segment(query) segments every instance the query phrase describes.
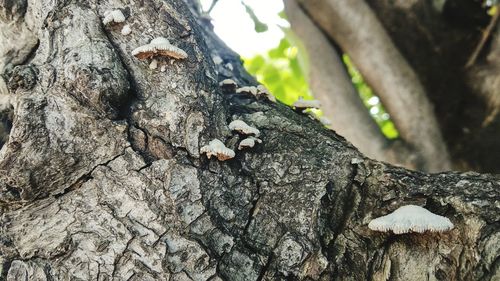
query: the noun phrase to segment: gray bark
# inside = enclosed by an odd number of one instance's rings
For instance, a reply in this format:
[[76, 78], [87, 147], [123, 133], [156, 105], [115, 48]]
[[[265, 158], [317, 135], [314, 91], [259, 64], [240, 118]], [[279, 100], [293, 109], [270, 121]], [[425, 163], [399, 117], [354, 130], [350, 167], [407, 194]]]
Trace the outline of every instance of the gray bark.
[[[0, 151], [0, 280], [386, 280], [488, 280], [500, 277], [499, 190], [500, 180], [498, 176], [469, 173], [424, 174], [393, 167], [366, 158], [340, 136], [282, 104], [221, 90], [216, 83], [230, 76], [241, 85], [252, 85], [256, 82], [244, 72], [237, 56], [226, 48], [211, 32], [196, 21], [196, 4], [179, 1], [122, 2], [117, 0], [80, 2], [79, 1], [28, 1], [24, 20], [39, 42], [37, 49], [19, 65], [1, 71], [8, 84], [8, 97], [14, 97], [13, 126], [7, 142]], [[366, 224], [372, 219], [409, 203], [424, 206], [435, 213], [449, 217], [456, 226], [452, 231], [441, 234], [434, 233], [395, 235], [370, 231]], [[187, 60], [158, 59], [167, 71], [151, 70], [148, 64], [131, 56], [131, 50], [161, 35], [188, 53]], [[263, 143], [250, 150], [236, 151], [238, 135], [230, 132], [226, 125], [237, 117], [260, 129]], [[237, 152], [234, 159], [222, 162], [200, 155], [199, 148], [217, 137]], [[101, 22], [105, 10], [122, 8], [133, 31], [128, 37], [119, 33], [123, 24], [103, 26]], [[225, 61], [215, 66], [211, 57], [218, 55]]]

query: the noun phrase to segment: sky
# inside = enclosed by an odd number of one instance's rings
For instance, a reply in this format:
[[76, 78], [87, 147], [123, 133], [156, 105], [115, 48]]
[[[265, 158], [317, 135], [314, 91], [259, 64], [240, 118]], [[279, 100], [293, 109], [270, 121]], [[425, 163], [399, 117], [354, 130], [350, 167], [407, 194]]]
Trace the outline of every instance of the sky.
[[[213, 19], [214, 31], [226, 44], [243, 57], [251, 57], [257, 54], [265, 53], [268, 50], [277, 46], [284, 35], [279, 26], [288, 26], [287, 22], [277, 15], [283, 10], [283, 2], [280, 0], [247, 0], [243, 2], [252, 7], [259, 20], [267, 24], [269, 28], [267, 32], [257, 33], [254, 29], [254, 23], [239, 0], [219, 0], [210, 14]], [[200, 0], [205, 11], [207, 10], [213, 0]]]

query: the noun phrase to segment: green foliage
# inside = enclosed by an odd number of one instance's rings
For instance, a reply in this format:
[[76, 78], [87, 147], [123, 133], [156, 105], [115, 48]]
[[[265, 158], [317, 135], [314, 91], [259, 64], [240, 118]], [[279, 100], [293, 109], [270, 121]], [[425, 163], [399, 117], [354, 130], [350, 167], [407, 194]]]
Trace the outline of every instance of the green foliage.
[[378, 97], [375, 96], [371, 88], [364, 82], [363, 78], [359, 72], [354, 66], [348, 56], [344, 54], [342, 59], [347, 67], [349, 73], [352, 78], [352, 82], [355, 87], [368, 110], [379, 126], [386, 137], [390, 139], [394, 139], [400, 136], [398, 132], [390, 118], [389, 114], [385, 110]]
[[[305, 77], [308, 71], [308, 62], [306, 53], [299, 39], [291, 32], [289, 28], [282, 28], [285, 36], [280, 42], [278, 46], [270, 50], [265, 54], [257, 55], [251, 58], [244, 58], [244, 64], [249, 73], [255, 76], [259, 82], [266, 86], [275, 97], [282, 102], [288, 105], [292, 104], [300, 97], [307, 99], [313, 99], [307, 82]], [[389, 115], [371, 89], [364, 81], [361, 75], [355, 68], [347, 55], [343, 55], [343, 59], [352, 78], [353, 83], [365, 105], [385, 136], [390, 139], [394, 139], [399, 136], [398, 132], [391, 120]], [[320, 116], [323, 115], [321, 111], [315, 109], [315, 113]], [[257, 25], [256, 20], [246, 7], [249, 14]], [[286, 17], [284, 13], [279, 13], [282, 18]]]
[[307, 99], [312, 99], [307, 82], [298, 58], [298, 48], [291, 45], [289, 40], [286, 37], [282, 39], [277, 47], [268, 51], [267, 54], [257, 55], [252, 58], [244, 59], [245, 66], [248, 71], [257, 78], [257, 80], [269, 89], [277, 99], [286, 104], [290, 105], [294, 102], [301, 96]]

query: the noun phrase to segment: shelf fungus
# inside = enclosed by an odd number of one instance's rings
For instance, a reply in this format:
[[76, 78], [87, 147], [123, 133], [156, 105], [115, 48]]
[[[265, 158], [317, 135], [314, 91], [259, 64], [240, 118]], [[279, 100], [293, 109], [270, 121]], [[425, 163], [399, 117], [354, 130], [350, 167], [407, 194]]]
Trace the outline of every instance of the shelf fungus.
[[258, 85], [257, 87], [258, 93], [258, 97], [262, 97], [263, 96], [267, 98], [269, 100], [273, 102], [276, 102], [276, 98], [272, 95], [266, 87], [262, 85]]
[[200, 150], [201, 154], [205, 153], [206, 154], [208, 159], [209, 159], [213, 156], [214, 156], [220, 161], [224, 161], [235, 157], [235, 152], [224, 145], [224, 143], [217, 139], [213, 139], [215, 140], [210, 141], [208, 145], [203, 146]]
[[132, 51], [132, 55], [140, 59], [145, 59], [150, 58], [156, 56], [162, 56], [171, 57], [177, 59], [184, 59], [188, 57], [187, 53], [183, 50], [175, 46], [171, 45], [168, 39], [161, 37], [159, 37], [154, 39], [148, 44], [141, 46], [137, 48]]
[[233, 120], [229, 125], [229, 129], [233, 131], [237, 131], [242, 134], [247, 135], [253, 135], [256, 137], [258, 137], [260, 135], [260, 131], [256, 128], [250, 126], [243, 121], [241, 120]]
[[259, 139], [255, 137], [251, 136], [241, 141], [238, 147], [238, 150], [241, 150], [245, 148], [250, 148], [254, 147], [256, 143], [262, 143], [262, 140]]
[[125, 17], [122, 12], [121, 10], [115, 9], [117, 10], [108, 11], [104, 12], [103, 24], [106, 25], [110, 23], [121, 23], [125, 21]]
[[243, 86], [245, 87], [241, 87], [236, 90], [236, 93], [242, 93], [251, 94], [255, 96], [259, 95], [258, 94], [258, 90], [257, 87], [253, 86]]
[[237, 84], [234, 80], [230, 79], [225, 79], [220, 82], [219, 81], [219, 86], [224, 90], [225, 90], [229, 91], [234, 92], [237, 87]]
[[319, 109], [321, 106], [321, 104], [319, 100], [306, 100], [301, 97], [300, 96], [298, 100], [294, 102], [292, 106], [298, 110], [301, 110], [310, 108], [314, 108]]
[[453, 229], [454, 225], [448, 218], [434, 214], [431, 212], [419, 206], [411, 205], [407, 205], [399, 208], [390, 214], [372, 220], [367, 226], [372, 230], [386, 232], [391, 231], [396, 234], [402, 234], [412, 232], [422, 233], [426, 231], [433, 232], [441, 232]]

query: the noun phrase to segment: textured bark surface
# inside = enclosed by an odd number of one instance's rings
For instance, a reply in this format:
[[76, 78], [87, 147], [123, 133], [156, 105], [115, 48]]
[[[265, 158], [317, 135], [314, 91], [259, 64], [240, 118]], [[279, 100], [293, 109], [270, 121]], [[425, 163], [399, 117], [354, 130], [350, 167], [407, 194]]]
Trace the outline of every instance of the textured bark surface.
[[[244, 72], [238, 58], [192, 17], [197, 5], [178, 0], [133, 2], [109, 0], [84, 3], [69, 1], [28, 1], [25, 22], [38, 40], [38, 46], [22, 64], [1, 71], [9, 87], [8, 95], [13, 98], [13, 126], [7, 142], [0, 151], [0, 280], [388, 280], [487, 280], [500, 277], [499, 177], [469, 173], [422, 174], [392, 167], [366, 158], [340, 136], [284, 105], [220, 89], [217, 82], [230, 76], [241, 85], [254, 85], [255, 81]], [[366, 225], [372, 219], [409, 203], [424, 206], [435, 213], [449, 217], [457, 227], [444, 234], [417, 234], [395, 235], [370, 231]], [[199, 155], [199, 148], [216, 137], [235, 150], [240, 136], [229, 131], [227, 124], [234, 119], [241, 119], [261, 130], [263, 143], [250, 150], [237, 151], [234, 159], [222, 162]], [[131, 57], [131, 50], [161, 35], [188, 53], [187, 60], [158, 59], [165, 71], [149, 69], [148, 62]], [[125, 23], [103, 27], [101, 20], [105, 10], [121, 8], [127, 18]], [[125, 36], [119, 33], [123, 24], [131, 24], [132, 34]], [[211, 61], [217, 55], [224, 62], [216, 65]]]

